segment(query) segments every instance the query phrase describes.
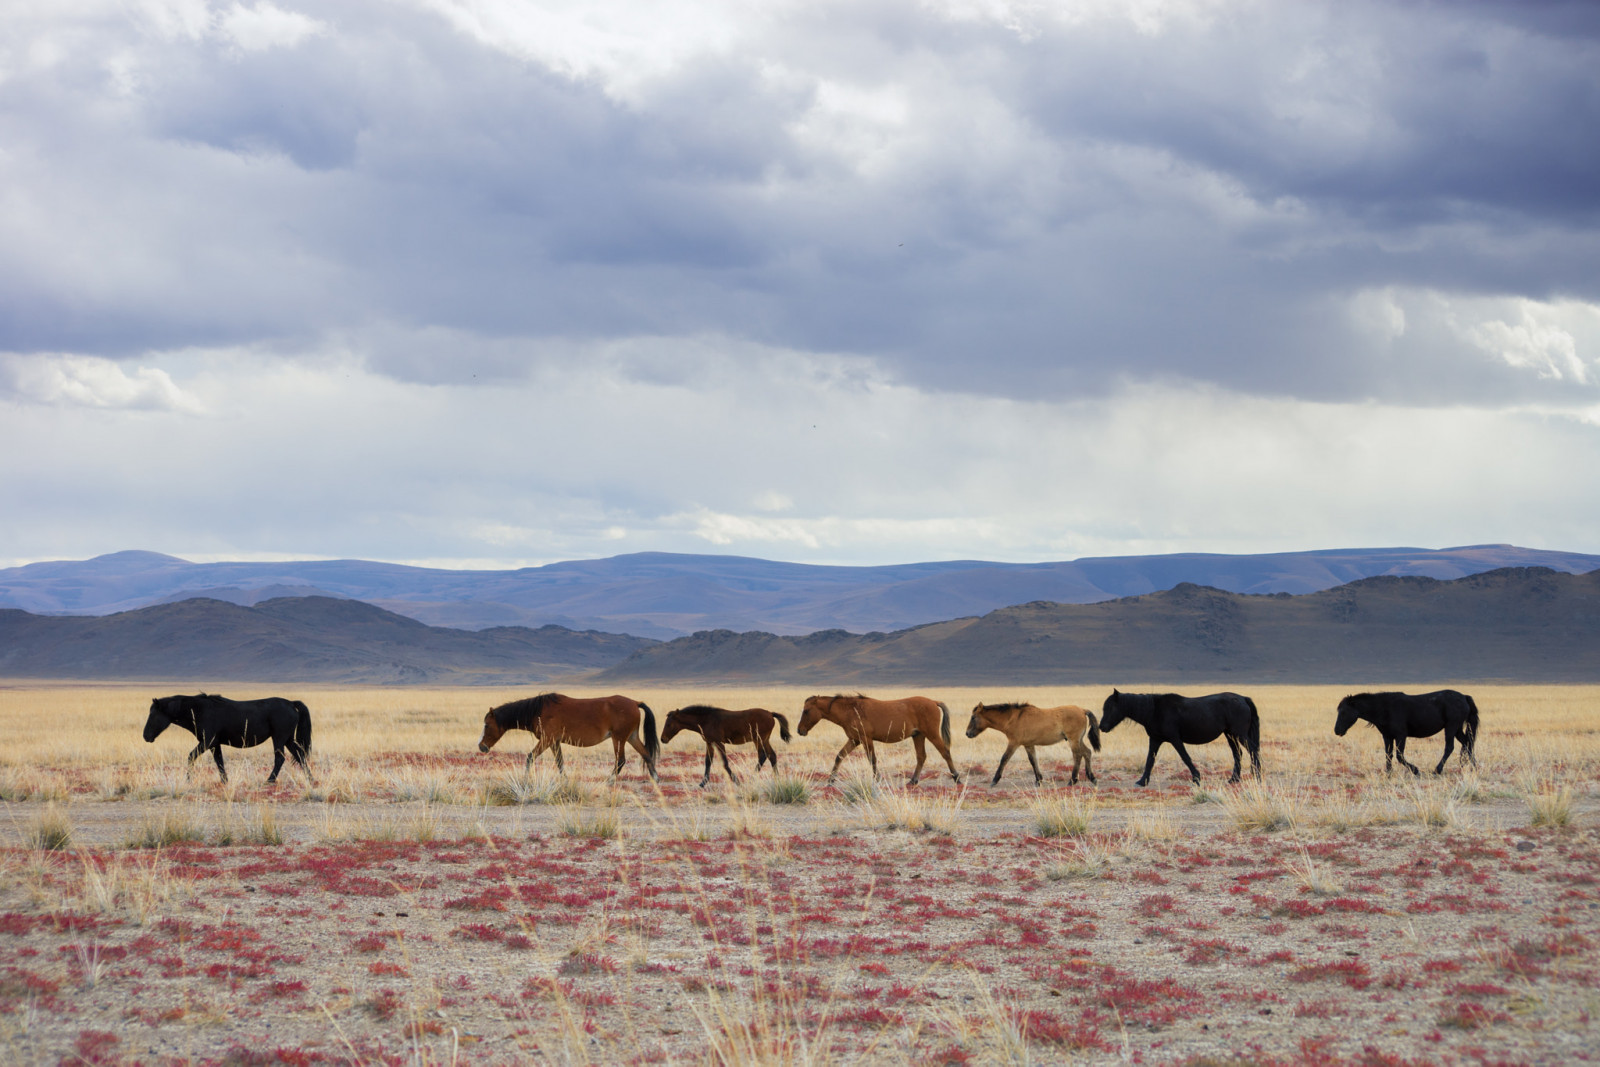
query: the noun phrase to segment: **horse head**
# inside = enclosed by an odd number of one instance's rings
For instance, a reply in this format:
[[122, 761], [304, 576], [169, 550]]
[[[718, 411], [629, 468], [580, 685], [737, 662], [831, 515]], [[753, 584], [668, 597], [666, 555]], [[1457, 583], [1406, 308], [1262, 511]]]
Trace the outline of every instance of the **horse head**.
[[1344, 736], [1347, 732], [1361, 717], [1361, 697], [1354, 695], [1345, 697], [1338, 705], [1336, 722], [1334, 728], [1335, 736]]
[[186, 704], [187, 698], [182, 695], [153, 699], [143, 734], [145, 742], [154, 742], [161, 733], [175, 721], [185, 718]]
[[978, 737], [982, 732], [990, 726], [986, 713], [985, 705], [980, 702], [974, 708], [965, 734], [969, 739]]
[[1115, 689], [1104, 701], [1102, 707], [1102, 716], [1100, 720], [1099, 727], [1102, 732], [1110, 732], [1125, 719], [1126, 713], [1122, 706], [1122, 694]]
[[801, 736], [806, 736], [812, 728], [822, 720], [836, 698], [814, 695], [807, 698], [804, 705], [797, 732]]
[[488, 753], [505, 733], [505, 729], [499, 722], [495, 714], [495, 710], [491, 709], [484, 717], [484, 730], [478, 746], [480, 753]]
[[683, 709], [677, 709], [667, 713], [659, 740], [659, 744], [666, 744], [681, 731], [693, 728], [689, 718], [683, 713]]

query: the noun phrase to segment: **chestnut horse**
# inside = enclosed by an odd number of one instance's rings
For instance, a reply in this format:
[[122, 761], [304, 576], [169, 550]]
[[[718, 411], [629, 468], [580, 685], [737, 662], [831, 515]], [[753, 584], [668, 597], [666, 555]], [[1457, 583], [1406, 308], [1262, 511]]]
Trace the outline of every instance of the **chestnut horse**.
[[775, 723], [779, 728], [782, 740], [788, 742], [791, 738], [787, 719], [783, 715], [760, 708], [732, 711], [704, 705], [694, 705], [669, 712], [664, 721], [660, 743], [666, 744], [681, 731], [700, 733], [706, 744], [704, 775], [699, 783], [702, 788], [709, 782], [714, 747], [719, 755], [730, 780], [736, 784], [738, 780], [728, 762], [725, 744], [754, 743], [758, 753], [757, 772], [769, 760], [776, 775], [777, 755], [770, 739]]
[[509, 729], [526, 729], [539, 739], [527, 758], [525, 769], [529, 768], [535, 758], [547, 749], [553, 749], [558, 770], [564, 773], [561, 743], [590, 748], [608, 739], [613, 741], [616, 762], [610, 777], [614, 780], [625, 764], [625, 744], [630, 744], [638, 751], [651, 778], [655, 779], [659, 748], [653, 711], [645, 704], [620, 695], [600, 698], [572, 698], [554, 692], [493, 707], [485, 716], [483, 734], [478, 745], [480, 752], [487, 753]]
[[1085, 745], [1083, 739], [1086, 732], [1094, 751], [1101, 748], [1099, 727], [1095, 716], [1083, 708], [1071, 705], [1042, 709], [1029, 703], [1013, 703], [986, 705], [980, 703], [974, 708], [966, 733], [967, 738], [976, 738], [986, 729], [992, 728], [1006, 736], [1008, 745], [998, 764], [991, 785], [998, 785], [1006, 764], [1018, 747], [1024, 747], [1035, 775], [1036, 785], [1042, 784], [1043, 778], [1035, 754], [1035, 746], [1048, 746], [1064, 741], [1070, 742], [1074, 757], [1071, 784], [1077, 784], [1080, 762], [1089, 782], [1096, 783], [1089, 744]]
[[845, 733], [848, 740], [838, 753], [828, 780], [833, 781], [844, 757], [859, 746], [863, 748], [876, 778], [877, 772], [874, 742], [898, 742], [911, 738], [918, 762], [908, 784], [917, 784], [925, 762], [925, 740], [932, 743], [946, 761], [953, 780], [959, 784], [961, 780], [950, 754], [949, 708], [943, 703], [919, 695], [895, 700], [880, 700], [864, 696], [839, 694], [832, 696], [813, 695], [806, 700], [797, 732], [803, 737], [823, 719], [837, 724]]

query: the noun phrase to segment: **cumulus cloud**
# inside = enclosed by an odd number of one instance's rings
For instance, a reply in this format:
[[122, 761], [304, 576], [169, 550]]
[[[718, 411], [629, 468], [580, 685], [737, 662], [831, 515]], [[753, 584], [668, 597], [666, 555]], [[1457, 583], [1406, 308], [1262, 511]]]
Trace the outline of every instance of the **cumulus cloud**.
[[48, 405], [69, 405], [93, 408], [162, 411], [197, 414], [203, 409], [196, 399], [179, 388], [163, 368], [144, 366], [129, 367], [107, 359], [81, 356], [26, 356], [0, 353], [0, 395], [9, 395], [13, 400]]
[[[1533, 400], [1549, 387], [1465, 333], [1424, 345], [1384, 345], [1349, 308], [1356, 295], [1386, 288], [1470, 298], [1600, 302], [1593, 271], [1600, 214], [1600, 57], [1592, 20], [1571, 6], [1197, 3], [1095, 4], [495, 4], [338, 0], [309, 15], [288, 4], [106, 3], [11, 16], [3, 115], [9, 194], [0, 212], [0, 348], [123, 357], [181, 345], [268, 342], [305, 347], [390, 335], [373, 363], [413, 380], [470, 380], [489, 361], [516, 373], [571, 342], [703, 337], [864, 356], [906, 381], [959, 392], [1065, 396], [1174, 377], [1268, 395], [1434, 402]], [[1563, 371], [1564, 388], [1593, 386]]]
[[[13, 556], [144, 545], [197, 555], [273, 552], [442, 560], [540, 560], [634, 548], [751, 551], [847, 561], [1490, 540], [1595, 548], [1593, 507], [1565, 488], [1599, 463], [1600, 14], [1583, 4], [1262, 3], [1232, 0], [687, 3], [429, 0], [75, 0], [0, 13], [0, 444], [29, 463], [0, 469], [0, 491], [30, 507], [0, 531]], [[170, 513], [205, 502], [208, 526], [172, 525]]]

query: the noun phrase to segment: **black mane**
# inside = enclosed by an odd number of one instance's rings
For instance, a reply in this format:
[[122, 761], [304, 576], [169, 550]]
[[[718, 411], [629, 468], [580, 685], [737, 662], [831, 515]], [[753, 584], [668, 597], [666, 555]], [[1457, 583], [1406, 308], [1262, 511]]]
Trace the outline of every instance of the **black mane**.
[[560, 693], [548, 692], [533, 697], [516, 700], [493, 708], [491, 712], [497, 724], [503, 729], [518, 728], [531, 729], [533, 724], [539, 720], [545, 707], [561, 698]]
[[984, 711], [993, 712], [1006, 712], [1024, 709], [1033, 705], [1028, 702], [1007, 702], [1009, 703], [991, 704], [983, 704]]

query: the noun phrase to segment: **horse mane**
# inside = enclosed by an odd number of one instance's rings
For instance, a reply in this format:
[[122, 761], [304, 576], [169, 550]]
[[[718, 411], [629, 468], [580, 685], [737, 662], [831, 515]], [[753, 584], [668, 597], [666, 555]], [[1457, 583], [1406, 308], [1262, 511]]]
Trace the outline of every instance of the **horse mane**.
[[686, 715], [716, 715], [721, 713], [724, 709], [702, 704], [695, 704], [676, 709], [675, 714]]
[[527, 728], [540, 719], [543, 711], [547, 706], [563, 699], [561, 693], [549, 692], [532, 697], [510, 702], [493, 708], [491, 712], [497, 724], [503, 729], [516, 727], [523, 723], [529, 724]]
[[1009, 703], [989, 704], [983, 705], [983, 709], [988, 712], [1002, 712], [1019, 711], [1033, 705], [1027, 702], [1007, 702]]

